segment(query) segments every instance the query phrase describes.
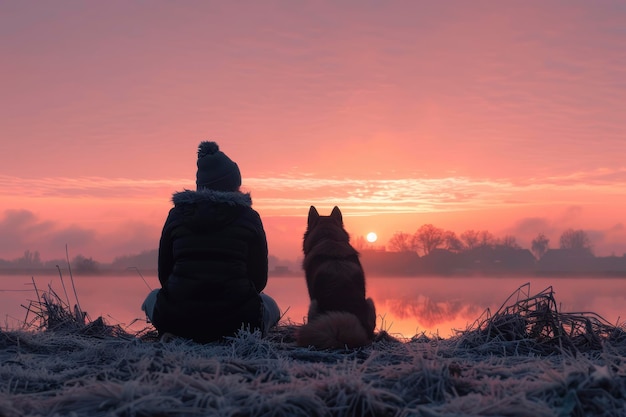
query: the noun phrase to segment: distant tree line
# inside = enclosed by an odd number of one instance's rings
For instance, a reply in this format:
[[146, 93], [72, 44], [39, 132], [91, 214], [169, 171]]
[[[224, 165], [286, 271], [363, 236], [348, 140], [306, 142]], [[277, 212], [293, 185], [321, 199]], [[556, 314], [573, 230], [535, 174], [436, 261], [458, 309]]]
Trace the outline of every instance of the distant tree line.
[[[467, 230], [458, 235], [453, 231], [443, 229], [430, 224], [424, 224], [414, 233], [398, 232], [394, 233], [387, 243], [386, 250], [393, 252], [415, 252], [422, 256], [427, 256], [437, 249], [443, 249], [455, 253], [473, 250], [477, 248], [502, 248], [521, 249], [515, 236], [505, 235], [499, 238], [486, 230]], [[559, 238], [559, 249], [583, 250], [593, 254], [593, 246], [588, 234], [583, 230], [575, 230], [571, 228], [564, 231]], [[543, 233], [539, 233], [531, 242], [530, 250], [538, 260], [550, 249], [550, 241]], [[369, 247], [362, 237], [355, 242], [356, 249], [364, 249]]]
[[143, 252], [137, 255], [127, 255], [116, 258], [112, 263], [105, 263], [99, 262], [90, 257], [79, 254], [70, 259], [68, 265], [68, 259], [55, 259], [42, 261], [39, 251], [34, 251], [26, 250], [22, 256], [11, 260], [0, 259], [0, 271], [7, 272], [32, 271], [54, 273], [60, 270], [64, 272], [73, 272], [84, 275], [95, 274], [115, 270], [123, 270], [127, 269], [131, 266], [146, 269], [151, 271], [156, 269], [156, 250]]
[[[80, 254], [71, 258], [68, 266], [68, 259], [57, 259], [42, 261], [39, 251], [26, 250], [23, 255], [11, 260], [0, 259], [0, 273], [18, 273], [29, 271], [40, 273], [55, 274], [60, 270], [64, 273], [71, 272], [83, 275], [92, 275], [112, 273], [118, 274], [123, 273], [136, 274], [138, 269], [141, 273], [156, 274], [158, 261], [158, 249], [154, 249], [135, 254], [118, 256], [111, 263], [99, 262], [91, 257], [87, 257]], [[272, 274], [278, 271], [286, 274], [300, 270], [300, 262], [283, 260], [269, 254], [268, 259], [269, 269]]]
[[71, 261], [70, 267], [66, 259], [55, 259], [43, 261], [38, 251], [34, 251], [26, 250], [22, 256], [11, 260], [6, 260], [0, 259], [0, 269], [9, 270], [50, 270], [52, 271], [60, 269], [64, 271], [70, 270], [83, 274], [98, 273], [101, 265], [91, 257], [88, 258], [82, 255], [75, 256]]
[[560, 235], [557, 249], [550, 248], [550, 241], [544, 233], [540, 233], [532, 240], [528, 249], [520, 247], [515, 236], [509, 235], [498, 237], [487, 231], [467, 230], [459, 235], [431, 224], [426, 224], [417, 229], [415, 233], [397, 232], [393, 235], [386, 246], [377, 247], [357, 238], [354, 246], [360, 251], [363, 264], [373, 274], [396, 275], [408, 275], [431, 274], [435, 275], [464, 274], [469, 276], [481, 274], [567, 275], [573, 274], [626, 276], [626, 254], [620, 256], [596, 257], [593, 252], [593, 246], [588, 234], [583, 230], [567, 229]]

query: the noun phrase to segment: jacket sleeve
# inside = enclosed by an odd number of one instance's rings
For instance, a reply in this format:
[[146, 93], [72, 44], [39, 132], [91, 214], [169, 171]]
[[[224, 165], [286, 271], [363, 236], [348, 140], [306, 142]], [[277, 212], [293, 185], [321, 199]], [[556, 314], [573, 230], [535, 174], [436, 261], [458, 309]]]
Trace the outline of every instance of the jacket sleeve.
[[169, 214], [163, 228], [159, 244], [158, 259], [158, 278], [162, 287], [165, 287], [168, 279], [173, 269], [174, 260], [173, 259], [173, 242], [171, 236], [171, 225], [173, 217], [173, 209]]
[[251, 244], [249, 249], [248, 268], [248, 275], [250, 279], [255, 285], [257, 292], [261, 292], [266, 286], [268, 278], [268, 248], [266, 236], [263, 225], [258, 213], [254, 212], [255, 218], [256, 229], [255, 240]]

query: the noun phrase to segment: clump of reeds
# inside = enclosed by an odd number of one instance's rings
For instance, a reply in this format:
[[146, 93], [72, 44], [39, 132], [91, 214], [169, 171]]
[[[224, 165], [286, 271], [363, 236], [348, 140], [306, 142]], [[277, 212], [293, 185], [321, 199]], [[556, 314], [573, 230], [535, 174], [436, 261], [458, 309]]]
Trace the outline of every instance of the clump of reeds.
[[31, 300], [27, 306], [22, 305], [27, 311], [22, 330], [33, 331], [46, 331], [59, 332], [97, 337], [150, 337], [150, 330], [146, 329], [134, 335], [127, 332], [119, 325], [109, 325], [101, 316], [92, 321], [87, 312], [81, 308], [70, 265], [68, 252], [66, 247], [66, 253], [71, 283], [75, 299], [74, 305], [72, 306], [60, 267], [57, 267], [65, 298], [61, 298], [49, 283], [47, 290], [40, 292], [33, 277], [33, 286], [36, 296], [36, 300]]
[[44, 331], [48, 331], [99, 337], [133, 337], [119, 325], [109, 325], [101, 316], [92, 321], [87, 312], [81, 310], [77, 302], [73, 307], [61, 298], [49, 284], [46, 291], [41, 292], [35, 287], [37, 296], [37, 300], [31, 300], [26, 307], [27, 312], [23, 327], [25, 330]]
[[49, 284], [47, 291], [40, 292], [33, 280], [33, 284], [37, 295], [37, 300], [31, 300], [27, 306], [23, 306], [27, 311], [26, 318], [24, 322], [24, 330], [74, 331], [85, 326], [89, 318], [86, 312], [81, 311], [76, 303], [73, 309], [68, 303], [64, 302]]
[[623, 326], [613, 325], [596, 313], [588, 312], [560, 312], [551, 286], [530, 297], [530, 284], [527, 283], [516, 290], [505, 302], [495, 314], [491, 315], [489, 309], [466, 331], [459, 332], [459, 341], [461, 346], [478, 348], [482, 350], [493, 350], [498, 353], [526, 355], [530, 354], [545, 355], [567, 351], [571, 353], [595, 351], [601, 350], [605, 341], [613, 343], [626, 341], [626, 333]]

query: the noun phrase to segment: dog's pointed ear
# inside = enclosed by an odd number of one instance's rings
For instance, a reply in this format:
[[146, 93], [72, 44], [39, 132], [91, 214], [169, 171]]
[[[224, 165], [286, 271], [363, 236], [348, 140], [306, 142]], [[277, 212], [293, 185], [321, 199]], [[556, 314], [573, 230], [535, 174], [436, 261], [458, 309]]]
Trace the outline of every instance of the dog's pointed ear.
[[335, 206], [332, 211], [330, 217], [336, 220], [343, 225], [342, 214], [340, 210], [337, 206]]
[[307, 224], [308, 226], [312, 226], [319, 218], [319, 214], [315, 207], [314, 206], [310, 206], [310, 208], [308, 216], [308, 220]]

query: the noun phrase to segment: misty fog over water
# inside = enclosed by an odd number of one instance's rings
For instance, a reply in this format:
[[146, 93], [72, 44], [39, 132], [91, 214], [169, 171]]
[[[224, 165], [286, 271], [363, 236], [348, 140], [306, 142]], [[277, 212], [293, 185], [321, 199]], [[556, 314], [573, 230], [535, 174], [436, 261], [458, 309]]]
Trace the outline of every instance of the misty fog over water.
[[[626, 279], [614, 278], [565, 278], [509, 277], [505, 278], [423, 277], [382, 277], [370, 276], [367, 280], [367, 295], [373, 298], [377, 311], [377, 330], [385, 330], [399, 336], [410, 337], [424, 332], [428, 335], [435, 333], [446, 338], [454, 334], [454, 329], [464, 330], [482, 315], [487, 308], [494, 314], [514, 291], [526, 283], [530, 283], [530, 297], [552, 285], [560, 312], [594, 312], [613, 324], [621, 323], [626, 303]], [[158, 279], [154, 276], [127, 275], [123, 276], [73, 276], [81, 308], [86, 311], [92, 320], [101, 316], [111, 324], [132, 325], [129, 330], [140, 330], [147, 325], [140, 307], [150, 288], [159, 288]], [[26, 275], [0, 275], [0, 324], [2, 328], [16, 328], [24, 321], [29, 300], [36, 299], [31, 277]], [[298, 324], [305, 320], [309, 302], [304, 277], [300, 276], [270, 277], [265, 291], [276, 299], [284, 315], [283, 320]], [[33, 277], [40, 293], [51, 286], [62, 299], [66, 298], [60, 278], [52, 276], [35, 277]], [[69, 277], [63, 277], [70, 303], [76, 303]]]

